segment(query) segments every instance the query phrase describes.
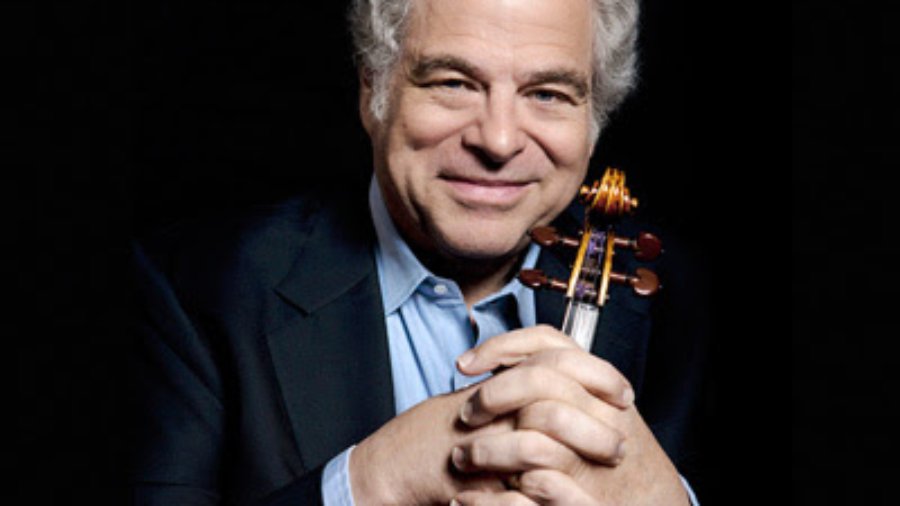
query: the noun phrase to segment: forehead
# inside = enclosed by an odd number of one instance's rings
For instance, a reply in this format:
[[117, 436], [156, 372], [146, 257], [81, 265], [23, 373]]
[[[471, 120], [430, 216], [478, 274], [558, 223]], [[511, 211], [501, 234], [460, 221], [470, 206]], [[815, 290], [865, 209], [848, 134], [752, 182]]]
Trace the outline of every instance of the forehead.
[[538, 70], [543, 67], [568, 67], [582, 71], [590, 69], [592, 36], [590, 0], [419, 0], [413, 2], [404, 49], [405, 54], [414, 58], [434, 54], [452, 54], [494, 70]]

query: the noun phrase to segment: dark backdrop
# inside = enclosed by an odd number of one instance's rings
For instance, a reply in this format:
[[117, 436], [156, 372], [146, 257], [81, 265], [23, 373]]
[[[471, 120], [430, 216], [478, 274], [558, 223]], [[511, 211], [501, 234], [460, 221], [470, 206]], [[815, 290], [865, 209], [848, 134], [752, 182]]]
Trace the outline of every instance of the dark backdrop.
[[[78, 497], [92, 504], [117, 504], [125, 500], [116, 486], [127, 451], [118, 415], [123, 393], [124, 266], [128, 240], [185, 216], [279, 198], [305, 186], [364, 182], [369, 160], [367, 141], [357, 119], [355, 76], [349, 56], [342, 1], [130, 2], [14, 4], [29, 34], [12, 47], [25, 65], [20, 77], [37, 99], [9, 97], [24, 112], [16, 126], [22, 135], [7, 137], [20, 148], [25, 184], [14, 206], [17, 218], [9, 249], [18, 255], [12, 285], [22, 299], [34, 303], [39, 317], [25, 319], [16, 358], [17, 385], [18, 504], [66, 504]], [[771, 440], [761, 456], [759, 413], [783, 429], [787, 414], [780, 400], [787, 387], [780, 374], [784, 327], [765, 324], [781, 301], [755, 295], [769, 284], [780, 293], [785, 282], [760, 276], [758, 263], [788, 250], [777, 223], [767, 213], [784, 211], [784, 156], [761, 165], [759, 151], [776, 142], [779, 120], [755, 130], [767, 113], [760, 106], [758, 85], [778, 74], [772, 67], [762, 68], [731, 44], [742, 14], [684, 1], [649, 0], [643, 3], [641, 80], [637, 92], [614, 117], [601, 139], [592, 171], [611, 165], [627, 170], [633, 194], [641, 197], [643, 215], [687, 239], [703, 254], [712, 279], [714, 335], [703, 415], [705, 463], [693, 484], [706, 504], [734, 504], [736, 498], [771, 497], [756, 488], [781, 487], [783, 439]]]
[[792, 10], [792, 189], [793, 285], [792, 455], [793, 497], [796, 504], [897, 504], [897, 477], [900, 470], [898, 435], [900, 424], [900, 350], [897, 317], [900, 249], [897, 170], [900, 165], [900, 92], [898, 14], [878, 3], [796, 1]]

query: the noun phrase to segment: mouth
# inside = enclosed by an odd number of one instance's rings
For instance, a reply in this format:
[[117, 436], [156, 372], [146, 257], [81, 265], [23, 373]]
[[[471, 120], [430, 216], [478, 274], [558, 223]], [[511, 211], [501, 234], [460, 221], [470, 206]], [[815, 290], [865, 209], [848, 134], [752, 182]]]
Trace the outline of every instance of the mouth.
[[449, 187], [451, 195], [462, 204], [467, 207], [483, 207], [503, 209], [512, 207], [523, 197], [528, 188], [537, 182], [530, 180], [500, 180], [443, 175], [438, 178]]

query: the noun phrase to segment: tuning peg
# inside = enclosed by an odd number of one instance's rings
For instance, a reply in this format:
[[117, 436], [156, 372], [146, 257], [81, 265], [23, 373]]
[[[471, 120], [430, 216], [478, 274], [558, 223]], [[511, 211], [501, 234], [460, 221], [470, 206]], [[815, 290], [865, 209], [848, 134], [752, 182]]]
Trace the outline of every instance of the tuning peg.
[[550, 247], [559, 244], [570, 247], [578, 247], [581, 242], [577, 239], [561, 235], [557, 231], [553, 226], [540, 226], [532, 229], [529, 233], [532, 240], [539, 245], [543, 247]]
[[630, 276], [613, 272], [610, 273], [610, 280], [618, 283], [630, 285], [638, 295], [647, 296], [655, 294], [660, 288], [659, 280], [656, 274], [648, 269], [644, 268], [637, 268], [634, 276]]
[[651, 261], [658, 257], [662, 250], [661, 241], [654, 235], [648, 232], [641, 232], [636, 239], [630, 239], [618, 237], [615, 238], [615, 245], [632, 249], [635, 251], [635, 258], [641, 261]]
[[564, 292], [566, 291], [568, 287], [567, 283], [557, 279], [547, 277], [540, 269], [524, 269], [519, 272], [518, 277], [522, 284], [533, 289], [544, 288], [548, 288], [559, 291]]

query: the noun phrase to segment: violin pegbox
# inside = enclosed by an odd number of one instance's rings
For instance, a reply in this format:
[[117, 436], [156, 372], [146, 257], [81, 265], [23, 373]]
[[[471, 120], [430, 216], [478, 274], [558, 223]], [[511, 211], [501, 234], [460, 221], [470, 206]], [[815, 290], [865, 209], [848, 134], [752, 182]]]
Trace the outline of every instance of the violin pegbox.
[[661, 241], [654, 235], [648, 232], [642, 232], [632, 239], [617, 236], [612, 224], [623, 215], [632, 212], [638, 207], [638, 200], [632, 197], [625, 183], [625, 172], [609, 167], [600, 181], [595, 181], [592, 186], [583, 186], [579, 193], [579, 198], [586, 208], [584, 222], [579, 238], [561, 235], [555, 228], [548, 226], [536, 227], [529, 232], [531, 240], [542, 247], [563, 247], [576, 251], [569, 280], [565, 281], [551, 278], [538, 269], [528, 269], [520, 271], [519, 278], [524, 285], [534, 289], [547, 288], [565, 293], [569, 301], [601, 307], [608, 301], [609, 282], [629, 285], [636, 294], [642, 296], [651, 296], [660, 289], [660, 282], [655, 273], [643, 267], [637, 268], [633, 274], [616, 273], [611, 269], [617, 248], [629, 250], [638, 261], [652, 261], [662, 253]]

